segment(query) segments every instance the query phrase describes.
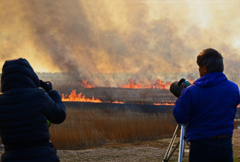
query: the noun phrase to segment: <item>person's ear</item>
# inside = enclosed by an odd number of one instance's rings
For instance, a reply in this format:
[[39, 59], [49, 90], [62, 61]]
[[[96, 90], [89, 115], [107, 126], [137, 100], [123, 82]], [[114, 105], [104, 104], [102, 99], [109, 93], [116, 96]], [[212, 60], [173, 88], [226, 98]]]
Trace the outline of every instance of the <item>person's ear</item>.
[[208, 70], [206, 66], [203, 66], [203, 70], [204, 74], [207, 74], [208, 72]]

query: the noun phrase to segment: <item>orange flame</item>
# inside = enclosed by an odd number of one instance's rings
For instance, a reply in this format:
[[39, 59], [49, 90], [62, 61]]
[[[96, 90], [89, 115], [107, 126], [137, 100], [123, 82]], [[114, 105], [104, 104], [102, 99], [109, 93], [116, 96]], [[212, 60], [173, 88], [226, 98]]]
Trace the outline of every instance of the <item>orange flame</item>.
[[159, 79], [156, 84], [152, 84], [152, 88], [155, 89], [169, 89], [171, 84], [170, 82], [166, 82], [166, 84], [162, 83], [161, 79], [160, 81]]
[[[133, 79], [131, 77], [130, 79], [130, 83], [124, 86], [120, 85], [121, 88], [141, 89], [169, 89], [171, 84], [170, 82], [163, 83], [161, 80], [156, 80], [158, 81], [154, 84], [150, 84], [152, 85], [149, 87], [147, 87], [142, 84], [135, 84]], [[100, 103], [104, 102], [102, 101], [99, 99], [94, 99], [94, 96], [91, 97], [93, 98], [86, 98], [84, 94], [83, 96], [82, 93], [76, 94], [76, 90], [73, 90], [70, 95], [66, 95], [62, 94], [62, 101], [69, 101], [86, 102], [95, 102]], [[94, 86], [88, 83], [87, 82], [86, 80], [82, 79], [82, 82], [78, 82], [78, 85], [80, 85], [85, 88], [94, 88]], [[153, 105], [175, 105], [175, 103], [170, 101], [171, 102], [157, 103], [153, 103]], [[118, 101], [110, 102], [109, 100], [109, 103], [124, 104], [124, 102]], [[192, 85], [194, 81], [192, 80], [189, 81]], [[137, 103], [140, 104], [144, 104], [142, 103]], [[103, 101], [105, 102], [107, 101]]]
[[86, 82], [88, 81], [84, 79], [82, 79], [82, 82], [78, 82], [78, 85], [80, 85], [85, 88], [93, 88], [94, 86]]
[[[83, 96], [81, 92], [78, 94], [76, 94], [76, 90], [73, 90], [70, 95], [68, 95], [62, 94], [62, 101], [66, 101], [75, 102], [73, 101], [77, 102], [75, 101], [80, 102], [90, 102], [101, 103], [103, 102], [99, 99], [94, 99], [94, 96], [91, 97], [93, 98], [86, 98], [84, 94]], [[114, 103], [119, 104], [124, 104], [124, 102], [116, 101], [110, 103]]]
[[130, 88], [135, 89], [144, 88], [139, 85], [141, 84], [134, 84], [134, 81], [131, 77], [130, 79], [130, 83], [124, 86], [120, 85], [121, 88]]
[[171, 102], [159, 103], [155, 103], [152, 105], [175, 105], [175, 103], [170, 101]]
[[192, 85], [194, 82], [194, 80], [188, 80]]
[[[122, 88], [139, 89], [165, 89], [169, 90], [170, 86], [171, 86], [171, 82], [168, 82], [164, 83], [160, 80], [156, 80], [158, 81], [155, 83], [151, 83], [151, 85], [150, 86], [146, 86], [143, 84], [135, 84], [133, 79], [131, 77], [129, 83], [124, 86], [122, 85], [119, 86]], [[78, 85], [80, 85], [85, 88], [94, 88], [95, 86], [93, 85], [88, 83], [87, 80], [83, 79], [82, 78], [82, 82], [78, 82]], [[194, 81], [192, 80], [189, 81], [192, 85]], [[108, 85], [107, 87], [109, 87]]]
[[86, 102], [95, 102], [100, 103], [103, 102], [98, 99], [94, 99], [94, 95], [92, 98], [86, 98], [84, 94], [83, 96], [82, 93], [76, 94], [76, 90], [73, 90], [69, 96], [67, 97], [66, 98], [64, 94], [62, 94], [62, 101], [71, 101]]
[[[76, 90], [73, 90], [70, 95], [66, 95], [62, 94], [62, 101], [78, 102], [90, 102], [101, 103], [103, 102], [99, 99], [94, 99], [94, 96], [91, 97], [93, 98], [86, 98], [84, 94], [83, 96], [82, 93], [76, 94]], [[154, 105], [175, 105], [175, 103], [170, 101], [171, 102], [157, 103], [152, 104]], [[110, 103], [119, 104], [126, 104], [123, 102], [119, 101], [115, 101]], [[144, 104], [142, 103], [137, 103], [140, 104]], [[109, 103], [111, 102], [106, 102]]]
[[161, 82], [163, 81], [159, 80], [158, 79], [157, 83], [153, 84], [152, 83], [150, 87], [148, 87], [143, 85], [137, 84], [135, 84], [133, 79], [131, 77], [130, 79], [130, 83], [124, 86], [120, 85], [121, 88], [125, 88], [140, 89], [169, 89], [171, 84], [170, 82], [166, 82], [165, 84]]
[[115, 101], [111, 103], [120, 104], [124, 104], [124, 102]]

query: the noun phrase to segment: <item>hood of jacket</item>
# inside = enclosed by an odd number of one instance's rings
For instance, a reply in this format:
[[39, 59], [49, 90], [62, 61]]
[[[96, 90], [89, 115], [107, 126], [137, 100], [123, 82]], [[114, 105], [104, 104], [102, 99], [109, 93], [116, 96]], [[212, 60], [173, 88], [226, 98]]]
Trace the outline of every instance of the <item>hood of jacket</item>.
[[38, 77], [29, 63], [26, 59], [20, 58], [16, 60], [14, 60], [6, 61], [3, 66], [2, 70], [1, 83], [1, 88], [2, 92], [3, 92], [16, 88], [37, 88], [40, 86], [40, 82]]
[[196, 84], [203, 87], [208, 86], [213, 86], [225, 80], [227, 80], [227, 77], [221, 72], [214, 72], [212, 73], [208, 73], [203, 76], [195, 81], [194, 84]]

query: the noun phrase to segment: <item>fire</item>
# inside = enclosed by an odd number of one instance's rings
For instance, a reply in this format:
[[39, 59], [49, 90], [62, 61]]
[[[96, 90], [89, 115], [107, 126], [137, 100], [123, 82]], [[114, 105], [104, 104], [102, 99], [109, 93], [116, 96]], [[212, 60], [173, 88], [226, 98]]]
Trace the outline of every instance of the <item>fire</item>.
[[175, 103], [170, 101], [171, 102], [159, 103], [155, 103], [152, 105], [175, 105]]
[[[80, 102], [90, 102], [101, 103], [103, 102], [99, 99], [95, 99], [93, 95], [92, 98], [86, 98], [84, 94], [83, 96], [81, 92], [78, 94], [77, 95], [76, 90], [73, 90], [70, 95], [66, 95], [62, 94], [62, 101], [66, 101], [75, 102], [73, 101]], [[124, 102], [116, 101], [110, 103], [114, 103], [119, 104], [124, 104]]]
[[85, 88], [94, 88], [94, 86], [86, 82], [88, 81], [84, 79], [82, 79], [82, 82], [78, 82], [78, 85], [80, 85]]
[[169, 89], [171, 84], [170, 82], [166, 82], [166, 84], [165, 84], [161, 82], [163, 81], [159, 80], [158, 79], [157, 84], [152, 84], [152, 88], [155, 89]]
[[188, 80], [192, 85], [194, 82], [194, 80]]
[[[122, 85], [119, 86], [122, 88], [138, 89], [165, 89], [169, 90], [171, 83], [169, 82], [164, 83], [160, 80], [156, 80], [158, 81], [155, 83], [151, 83], [151, 85], [150, 86], [146, 86], [143, 84], [135, 84], [135, 82], [131, 77], [129, 83], [124, 86]], [[95, 86], [91, 84], [90, 84], [86, 81], [88, 80], [82, 79], [82, 82], [78, 82], [78, 85], [80, 85], [85, 88], [94, 88]], [[107, 87], [109, 87], [108, 85]]]
[[[95, 99], [93, 95], [92, 98], [88, 98], [84, 95], [81, 93], [77, 94], [76, 91], [77, 90], [73, 90], [70, 95], [66, 95], [62, 94], [62, 101], [69, 101], [86, 102], [90, 102], [101, 103], [103, 102], [119, 104], [123, 104], [126, 102], [118, 101], [113, 101], [115, 102], [109, 101], [102, 101], [99, 99]], [[144, 84], [135, 84], [135, 81], [131, 78], [130, 77], [130, 82], [124, 86], [120, 85], [121, 88], [139, 89], [165, 89], [169, 90], [170, 86], [171, 86], [171, 82], [168, 82], [164, 83], [160, 80], [157, 80], [157, 82], [148, 86], [144, 86]], [[80, 85], [85, 88], [94, 88], [95, 86], [88, 83], [87, 80], [83, 79], [82, 78], [82, 82], [78, 82], [78, 85]], [[175, 105], [175, 103], [170, 101], [170, 102], [153, 103], [153, 105]], [[194, 81], [192, 80], [188, 81], [192, 84]], [[142, 103], [137, 103], [140, 104], [144, 104]]]
[[130, 83], [124, 86], [120, 85], [121, 88], [125, 88], [140, 89], [169, 89], [171, 84], [170, 82], [166, 82], [164, 85], [164, 82], [163, 84], [161, 80], [157, 80], [157, 83], [153, 84], [151, 82], [151, 86], [147, 87], [149, 86], [145, 86], [142, 84], [135, 84], [133, 79], [131, 77], [130, 79]]
[[[62, 101], [78, 102], [89, 102], [100, 103], [104, 102], [102, 101], [99, 99], [95, 99], [93, 95], [92, 98], [86, 98], [85, 95], [84, 96], [81, 92], [78, 94], [77, 95], [76, 90], [73, 90], [70, 95], [66, 95], [62, 94]], [[157, 103], [153, 103], [153, 105], [175, 105], [175, 103], [170, 101], [170, 102]], [[123, 102], [119, 101], [115, 101], [110, 103], [119, 104], [126, 104]], [[142, 103], [137, 103], [140, 104], [144, 104]], [[105, 104], [106, 102], [104, 100]], [[107, 103], [109, 103], [108, 101]]]
[[134, 81], [131, 77], [130, 79], [130, 83], [124, 86], [120, 85], [121, 88], [128, 88], [137, 89], [144, 88], [139, 85], [141, 84], [134, 84]]
[[124, 102], [115, 101], [111, 103], [120, 104], [124, 104]]
[[92, 98], [86, 98], [84, 94], [83, 96], [82, 93], [76, 94], [76, 90], [73, 90], [69, 96], [67, 97], [66, 98], [64, 94], [62, 94], [62, 101], [71, 101], [86, 102], [93, 102], [100, 103], [103, 102], [98, 99], [94, 99], [94, 95]]

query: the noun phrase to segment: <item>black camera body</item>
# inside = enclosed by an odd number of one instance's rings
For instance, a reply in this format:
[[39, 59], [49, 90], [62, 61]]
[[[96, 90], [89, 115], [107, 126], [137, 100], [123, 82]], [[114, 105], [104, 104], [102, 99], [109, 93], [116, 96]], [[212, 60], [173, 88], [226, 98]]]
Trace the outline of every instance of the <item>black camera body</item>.
[[173, 82], [170, 87], [170, 89], [171, 93], [175, 95], [176, 97], [180, 97], [182, 93], [182, 90], [192, 84], [185, 79], [183, 77], [179, 82], [177, 81]]
[[47, 92], [51, 91], [52, 89], [52, 83], [49, 81], [43, 82], [45, 81], [40, 80], [40, 87], [41, 87]]

